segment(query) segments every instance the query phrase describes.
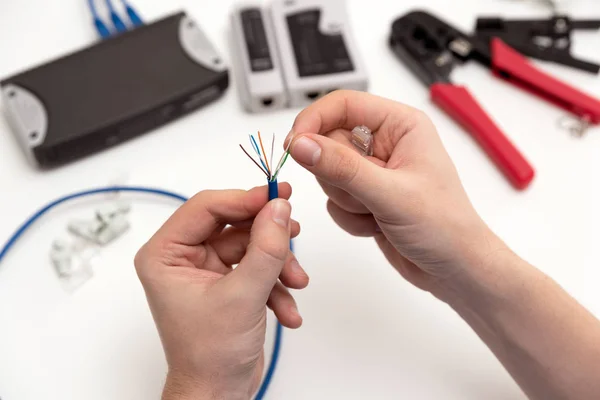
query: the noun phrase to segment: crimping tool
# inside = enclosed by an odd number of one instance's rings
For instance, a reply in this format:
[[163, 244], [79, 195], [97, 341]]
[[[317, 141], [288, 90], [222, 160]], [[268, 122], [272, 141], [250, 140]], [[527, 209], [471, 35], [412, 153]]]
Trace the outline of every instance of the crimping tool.
[[496, 76], [545, 99], [550, 102], [567, 110], [592, 124], [600, 124], [600, 101], [554, 78], [538, 69], [523, 56], [498, 37], [482, 35], [468, 35], [429, 13], [421, 11], [413, 11], [393, 21], [389, 43], [395, 54], [429, 87], [432, 100], [453, 118], [467, 129], [514, 186], [518, 189], [525, 189], [533, 179], [535, 174], [533, 167], [497, 126], [466, 88], [452, 83], [450, 76], [452, 69], [458, 64], [473, 60], [490, 69]]
[[600, 19], [592, 20], [574, 20], [565, 15], [557, 15], [549, 19], [535, 20], [509, 20], [498, 18], [478, 18], [475, 29], [476, 35], [489, 41], [494, 37], [499, 38], [514, 49], [526, 56], [560, 64], [595, 74], [600, 73], [600, 65], [573, 57], [571, 54], [572, 34], [574, 30], [600, 30]]

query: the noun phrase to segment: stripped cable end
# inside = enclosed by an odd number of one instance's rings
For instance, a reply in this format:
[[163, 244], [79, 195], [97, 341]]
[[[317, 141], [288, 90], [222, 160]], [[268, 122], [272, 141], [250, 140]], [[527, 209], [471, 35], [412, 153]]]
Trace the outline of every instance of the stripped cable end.
[[282, 155], [276, 167], [273, 163], [273, 158], [275, 138], [273, 134], [273, 139], [271, 149], [270, 163], [263, 144], [261, 133], [258, 131], [258, 142], [253, 135], [249, 135], [250, 142], [253, 149], [258, 158], [258, 161], [248, 153], [240, 143], [240, 146], [248, 158], [250, 158], [253, 162], [267, 177], [269, 184], [274, 183], [276, 187], [277, 178], [289, 155], [289, 144], [285, 151]]

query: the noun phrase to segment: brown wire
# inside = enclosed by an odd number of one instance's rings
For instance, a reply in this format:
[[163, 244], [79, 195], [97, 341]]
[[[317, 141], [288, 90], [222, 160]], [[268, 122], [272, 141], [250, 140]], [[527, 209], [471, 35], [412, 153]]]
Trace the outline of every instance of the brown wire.
[[245, 149], [241, 144], [239, 146], [243, 151], [253, 162], [267, 177], [269, 179], [270, 176], [269, 175], [256, 161]]

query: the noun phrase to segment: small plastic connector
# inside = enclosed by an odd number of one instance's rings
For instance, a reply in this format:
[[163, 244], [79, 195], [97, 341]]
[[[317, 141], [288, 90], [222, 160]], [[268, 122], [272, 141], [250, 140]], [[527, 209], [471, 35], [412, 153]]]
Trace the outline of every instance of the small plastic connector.
[[129, 229], [130, 225], [125, 216], [129, 212], [130, 208], [128, 204], [119, 202], [102, 208], [96, 211], [95, 218], [88, 220], [76, 220], [69, 223], [68, 230], [76, 236], [98, 245], [105, 246], [121, 236]]
[[373, 136], [371, 131], [368, 127], [364, 126], [356, 126], [352, 131], [352, 142], [355, 147], [360, 151], [363, 156], [373, 156]]
[[88, 281], [93, 277], [93, 270], [92, 265], [98, 257], [98, 252], [83, 241], [77, 241], [69, 242], [59, 239], [54, 242], [50, 251], [50, 259], [63, 288], [68, 292], [72, 293]]

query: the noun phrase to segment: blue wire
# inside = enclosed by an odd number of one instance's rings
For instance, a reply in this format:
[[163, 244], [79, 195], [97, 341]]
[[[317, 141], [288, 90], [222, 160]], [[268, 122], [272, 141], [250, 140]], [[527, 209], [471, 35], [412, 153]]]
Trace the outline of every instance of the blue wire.
[[257, 394], [254, 400], [262, 400], [266, 394], [270, 383], [275, 372], [277, 366], [277, 362], [280, 354], [281, 345], [281, 341], [283, 334], [283, 326], [279, 323], [277, 323], [276, 330], [275, 340], [272, 353], [272, 357], [270, 361], [269, 367]]
[[[184, 202], [188, 200], [186, 197], [169, 191], [158, 189], [144, 187], [126, 186], [112, 186], [112, 187], [98, 188], [79, 192], [67, 195], [53, 201], [47, 205], [41, 208], [22, 224], [1, 248], [0, 253], [0, 264], [9, 251], [31, 226], [38, 220], [48, 212], [57, 206], [68, 201], [97, 194], [120, 192], [132, 192], [153, 194], [172, 198]], [[255, 400], [262, 400], [266, 393], [269, 385], [273, 378], [281, 347], [281, 342], [283, 330], [281, 324], [277, 321], [275, 340], [272, 356], [267, 372], [260, 387]]]
[[[277, 363], [280, 351], [283, 328], [281, 324], [277, 323], [276, 333], [274, 345], [273, 347], [272, 358], [264, 380], [255, 398], [255, 400], [263, 399], [267, 391], [270, 382], [275, 370]], [[278, 186], [278, 182], [268, 180], [268, 185], [269, 201], [279, 197]], [[290, 249], [293, 250], [292, 241], [290, 239]]]
[[111, 37], [111, 33], [107, 26], [102, 20], [97, 12], [94, 2], [94, 0], [88, 0], [88, 5], [93, 18], [94, 25], [99, 35], [102, 39], [106, 39]]
[[113, 5], [112, 0], [106, 0], [106, 3], [110, 13], [110, 17], [113, 24], [117, 32], [122, 33], [123, 33], [129, 30], [128, 29], [126, 25], [123, 21], [119, 16]]
[[250, 135], [251, 142], [252, 146], [257, 154], [260, 162], [268, 174], [269, 170], [265, 164], [261, 156], [260, 148], [259, 148], [257, 143], [253, 135]]
[[251, 143], [254, 149], [260, 157], [260, 148], [258, 147], [258, 143], [256, 141], [253, 135], [250, 135]]

